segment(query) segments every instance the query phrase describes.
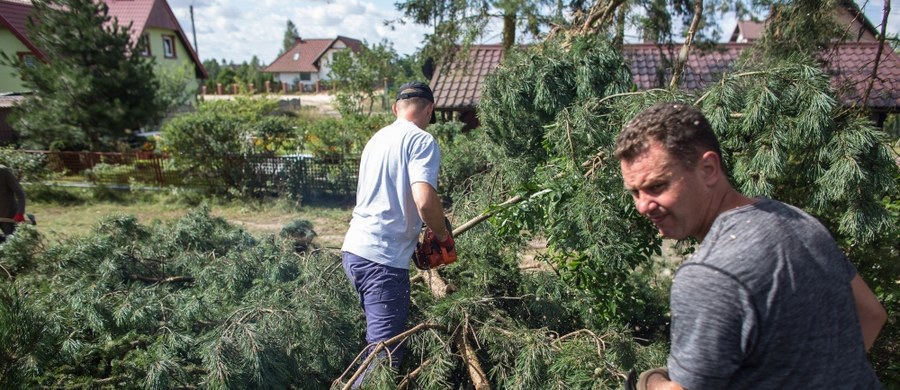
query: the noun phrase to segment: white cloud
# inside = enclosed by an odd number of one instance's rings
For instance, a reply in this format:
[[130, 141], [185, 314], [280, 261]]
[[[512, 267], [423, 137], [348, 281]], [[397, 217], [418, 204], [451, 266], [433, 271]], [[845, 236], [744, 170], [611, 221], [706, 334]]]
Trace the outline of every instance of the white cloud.
[[[192, 35], [189, 8], [193, 4], [199, 52], [201, 59], [226, 59], [237, 63], [248, 61], [255, 55], [265, 64], [273, 61], [280, 49], [288, 18], [295, 24], [300, 35], [305, 38], [333, 38], [340, 35], [376, 43], [386, 39], [392, 43], [400, 55], [412, 54], [421, 47], [424, 35], [430, 32], [430, 27], [407, 23], [396, 23], [390, 26], [385, 26], [385, 21], [397, 21], [403, 16], [394, 6], [395, 0], [314, 0], [296, 1], [274, 0], [169, 0], [169, 4], [188, 36]], [[880, 24], [882, 5], [870, 1], [863, 6], [866, 14], [876, 27]], [[481, 43], [497, 43], [500, 39], [499, 21], [492, 21], [487, 33], [481, 39]], [[733, 16], [725, 16], [719, 23], [721, 36], [726, 39], [733, 30], [735, 23]], [[889, 21], [888, 33], [900, 32], [900, 18], [894, 10]], [[628, 30], [631, 40], [636, 39], [634, 30]]]
[[280, 50], [287, 20], [292, 20], [302, 38], [333, 38], [340, 35], [375, 43], [387, 39], [401, 55], [414, 53], [421, 44], [424, 35], [429, 29], [423, 26], [408, 24], [392, 29], [384, 25], [385, 20], [396, 20], [402, 15], [394, 8], [392, 0], [350, 0], [332, 1], [318, 0], [298, 2], [288, 2], [281, 0], [260, 0], [251, 2], [235, 0], [169, 0], [169, 4], [188, 36], [192, 34], [189, 7], [193, 4], [198, 51], [202, 59], [225, 59], [238, 63], [249, 61], [255, 54], [264, 64], [273, 61]]

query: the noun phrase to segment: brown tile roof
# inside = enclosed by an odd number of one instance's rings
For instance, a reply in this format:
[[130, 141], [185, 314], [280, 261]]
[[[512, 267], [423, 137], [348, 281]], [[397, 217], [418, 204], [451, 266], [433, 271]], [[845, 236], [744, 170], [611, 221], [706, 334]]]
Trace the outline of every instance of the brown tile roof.
[[102, 0], [108, 5], [110, 18], [117, 18], [121, 26], [127, 26], [129, 22], [133, 22], [131, 32], [132, 38], [135, 43], [148, 27], [160, 28], [174, 31], [195, 63], [197, 77], [207, 79], [208, 75], [198, 56], [173, 13], [166, 0]]
[[[828, 70], [833, 82], [837, 87], [844, 104], [862, 104], [862, 98], [864, 94], [874, 67], [874, 62], [879, 46], [879, 42], [858, 42], [844, 44], [836, 46], [825, 60], [829, 63]], [[900, 58], [891, 48], [889, 44], [885, 44], [881, 57], [876, 78], [870, 93], [868, 105], [870, 108], [889, 109], [893, 111], [900, 110]]]
[[29, 0], [0, 0], [0, 27], [4, 27], [8, 29], [33, 53], [42, 60], [46, 60], [45, 54], [34, 45], [27, 36], [27, 17], [32, 12], [33, 8]]
[[[500, 64], [500, 49], [498, 45], [487, 45], [472, 48], [469, 57], [471, 64], [463, 71], [459, 71], [460, 66], [452, 65], [451, 72], [443, 73], [438, 69], [432, 78], [431, 85], [435, 94], [436, 109], [447, 111], [473, 109], [479, 103], [485, 76]], [[867, 85], [866, 81], [871, 72], [878, 44], [867, 42], [851, 42], [837, 45], [827, 56], [828, 69], [836, 86], [843, 86], [841, 97], [846, 105], [861, 104], [861, 98]], [[685, 90], [700, 90], [719, 79], [724, 72], [728, 71], [744, 49], [749, 48], [750, 44], [729, 43], [718, 45], [716, 49], [705, 51], [694, 51], [689, 55], [681, 85]], [[634, 83], [638, 89], [643, 90], [667, 86], [672, 74], [671, 66], [662, 66], [658, 46], [651, 44], [634, 44], [623, 47], [623, 56], [630, 65]], [[869, 100], [869, 108], [893, 111], [900, 111], [900, 57], [886, 45], [879, 68], [878, 76]], [[665, 49], [669, 58], [678, 52], [680, 45]], [[658, 69], [663, 69], [658, 76]]]
[[[667, 58], [674, 58], [681, 49], [681, 45], [665, 46], [661, 48], [654, 44], [635, 44], [623, 46], [623, 56], [630, 66], [634, 83], [642, 90], [656, 88], [667, 87], [672, 74], [672, 66], [663, 64], [663, 60], [660, 56], [661, 49]], [[732, 64], [738, 57], [744, 48], [749, 46], [745, 44], [721, 44], [715, 49], [707, 51], [692, 50], [685, 65], [680, 87], [687, 90], [697, 90], [702, 89], [711, 82], [717, 81], [723, 73], [729, 70]], [[657, 75], [658, 69], [662, 69], [661, 73]]]
[[481, 94], [481, 88], [487, 75], [501, 63], [502, 45], [474, 45], [470, 48], [466, 62], [460, 61], [452, 63], [446, 71], [439, 66], [430, 80], [430, 85], [434, 91], [435, 107], [442, 109], [449, 110], [460, 108], [474, 108], [480, 100]]
[[362, 48], [362, 42], [352, 38], [338, 36], [337, 38], [331, 39], [305, 39], [297, 38], [293, 47], [284, 53], [263, 70], [264, 72], [277, 73], [290, 73], [307, 72], [311, 73], [318, 72], [319, 68], [318, 62], [323, 54], [337, 42], [340, 41], [357, 54]]

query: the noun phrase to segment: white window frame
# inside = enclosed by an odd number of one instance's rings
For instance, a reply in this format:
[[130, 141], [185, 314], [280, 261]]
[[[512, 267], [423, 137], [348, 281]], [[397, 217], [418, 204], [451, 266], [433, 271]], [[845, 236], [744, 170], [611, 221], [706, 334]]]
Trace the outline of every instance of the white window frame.
[[140, 38], [141, 42], [146, 44], [142, 52], [141, 53], [142, 56], [148, 57], [152, 55], [151, 47], [149, 38], [148, 34], [142, 34]]
[[177, 58], [176, 48], [175, 41], [175, 35], [162, 35], [163, 45], [163, 54], [165, 58]]

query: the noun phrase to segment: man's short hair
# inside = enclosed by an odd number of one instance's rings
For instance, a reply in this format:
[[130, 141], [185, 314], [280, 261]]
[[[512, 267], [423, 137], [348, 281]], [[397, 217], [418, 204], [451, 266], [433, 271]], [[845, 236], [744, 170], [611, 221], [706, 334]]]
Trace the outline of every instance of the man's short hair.
[[672, 156], [678, 160], [687, 168], [692, 168], [705, 151], [712, 151], [721, 157], [721, 149], [716, 136], [707, 120], [699, 110], [687, 104], [668, 102], [663, 102], [654, 105], [644, 110], [627, 123], [616, 139], [615, 155], [619, 160], [630, 161], [637, 157], [649, 147], [651, 141], [657, 142]]
[[432, 103], [426, 99], [418, 97], [414, 97], [396, 101], [397, 108], [405, 109], [409, 107], [413, 107], [417, 110], [421, 110], [425, 108], [428, 104]]

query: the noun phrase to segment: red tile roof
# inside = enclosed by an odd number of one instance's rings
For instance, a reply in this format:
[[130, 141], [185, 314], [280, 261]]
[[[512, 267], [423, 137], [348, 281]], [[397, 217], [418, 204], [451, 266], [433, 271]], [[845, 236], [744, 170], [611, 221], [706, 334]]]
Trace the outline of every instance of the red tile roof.
[[166, 0], [103, 0], [109, 8], [109, 17], [118, 19], [120, 25], [124, 27], [132, 22], [131, 36], [134, 42], [140, 39], [146, 28], [151, 27], [173, 30], [181, 41], [195, 63], [197, 77], [207, 79], [208, 75], [194, 49], [190, 43]]
[[[192, 46], [187, 39], [166, 0], [103, 0], [109, 8], [109, 17], [118, 19], [120, 25], [124, 27], [133, 22], [131, 32], [133, 41], [137, 41], [147, 27], [156, 27], [175, 31], [184, 46], [188, 51], [195, 64], [197, 77], [207, 79], [208, 75]], [[35, 47], [26, 34], [25, 23], [28, 14], [32, 13], [33, 7], [30, 0], [0, 0], [0, 25], [8, 28], [28, 47], [42, 59], [46, 59], [45, 55]]]
[[267, 67], [263, 70], [266, 72], [275, 73], [312, 73], [320, 71], [318, 62], [322, 56], [326, 51], [339, 41], [343, 43], [354, 52], [357, 53], [362, 49], [362, 42], [352, 38], [340, 36], [334, 39], [305, 39], [297, 38], [294, 46], [280, 56]]
[[[435, 94], [435, 105], [438, 111], [450, 111], [474, 109], [480, 100], [481, 90], [486, 75], [500, 64], [500, 45], [472, 46], [469, 57], [470, 65], [466, 68], [453, 64], [449, 72], [436, 71], [430, 82]], [[826, 59], [834, 85], [848, 87], [841, 90], [841, 99], [846, 105], [861, 104], [861, 98], [867, 86], [866, 80], [871, 73], [878, 44], [869, 42], [851, 42], [837, 45]], [[700, 90], [719, 79], [724, 72], [728, 71], [744, 49], [749, 48], [750, 44], [727, 43], [709, 51], [693, 50], [688, 59], [680, 87], [687, 90]], [[634, 83], [638, 89], [643, 90], [667, 86], [672, 74], [671, 66], [662, 66], [658, 47], [653, 44], [624, 45], [623, 56], [630, 65]], [[892, 111], [900, 111], [900, 57], [886, 45], [879, 68], [878, 75], [868, 104], [869, 108]], [[671, 48], [663, 47], [670, 59], [680, 50], [680, 45]]]
[[[623, 56], [630, 66], [634, 83], [642, 90], [664, 87], [668, 86], [672, 73], [671, 65], [665, 66], [660, 56], [661, 49], [668, 59], [674, 58], [681, 49], [680, 45], [658, 47], [654, 44], [635, 44], [623, 46]], [[732, 64], [738, 57], [744, 48], [749, 46], [745, 44], [722, 44], [715, 49], [707, 51], [692, 50], [685, 65], [680, 87], [689, 90], [697, 90], [702, 89], [711, 82], [717, 81], [723, 73], [729, 70]], [[657, 75], [658, 69], [663, 69], [661, 74]]]
[[45, 54], [34, 45], [27, 36], [27, 17], [32, 12], [33, 8], [30, 1], [18, 0], [0, 0], [0, 27], [4, 27], [8, 29], [33, 53], [42, 60], [46, 60]]
[[481, 99], [481, 88], [487, 75], [501, 63], [502, 45], [475, 45], [470, 48], [466, 61], [454, 62], [447, 71], [439, 67], [432, 77], [430, 84], [434, 92], [435, 106], [444, 109], [475, 107]]
[[[845, 105], [862, 104], [862, 99], [870, 79], [879, 45], [877, 42], [860, 42], [837, 45], [825, 60], [829, 63], [828, 72], [837, 88]], [[871, 108], [890, 109], [894, 111], [900, 110], [900, 58], [891, 48], [889, 44], [885, 44], [881, 57], [876, 78], [870, 93], [868, 105]]]

